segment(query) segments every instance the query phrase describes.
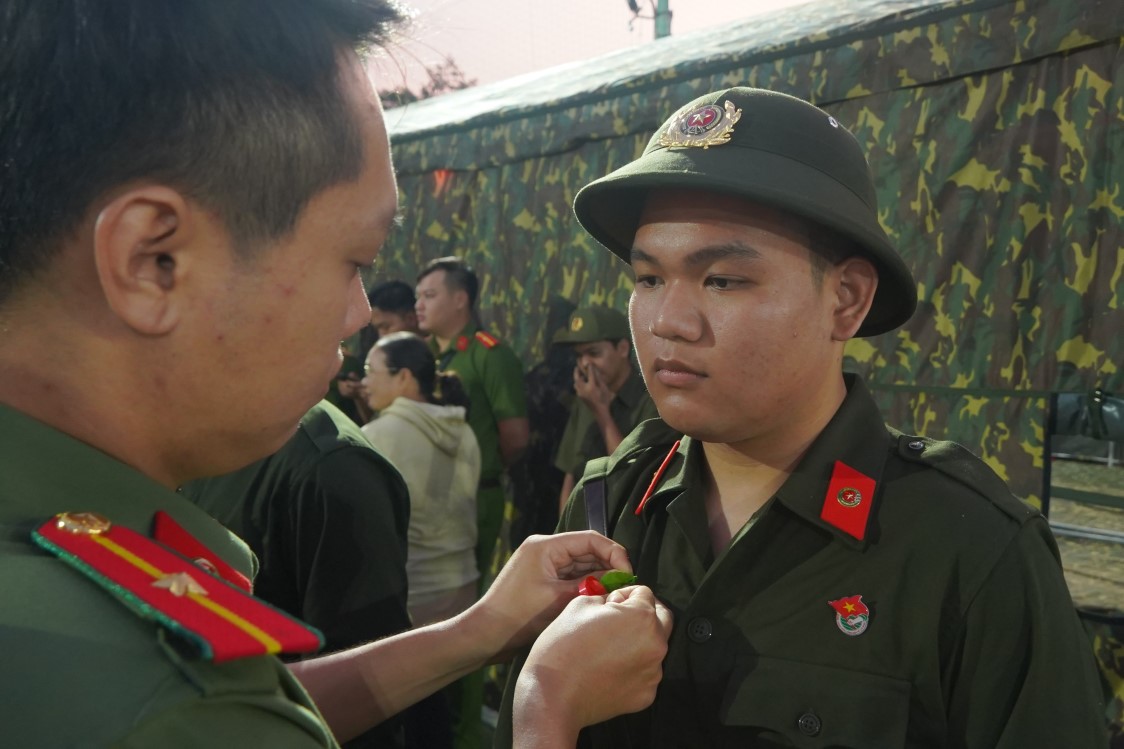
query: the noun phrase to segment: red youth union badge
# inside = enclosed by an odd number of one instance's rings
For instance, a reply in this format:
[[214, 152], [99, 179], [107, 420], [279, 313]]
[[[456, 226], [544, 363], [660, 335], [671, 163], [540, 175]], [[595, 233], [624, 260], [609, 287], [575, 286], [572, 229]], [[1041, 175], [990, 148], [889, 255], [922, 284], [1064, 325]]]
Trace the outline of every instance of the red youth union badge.
[[862, 595], [855, 595], [828, 602], [836, 612], [836, 623], [841, 632], [849, 636], [856, 636], [865, 632], [869, 625], [870, 617], [870, 610], [862, 601]]

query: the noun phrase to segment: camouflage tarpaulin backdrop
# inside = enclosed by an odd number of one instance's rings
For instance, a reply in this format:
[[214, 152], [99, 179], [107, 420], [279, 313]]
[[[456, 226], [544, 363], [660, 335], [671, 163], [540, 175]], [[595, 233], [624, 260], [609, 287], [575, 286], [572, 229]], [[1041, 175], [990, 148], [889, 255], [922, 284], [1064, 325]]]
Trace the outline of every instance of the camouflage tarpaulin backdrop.
[[379, 277], [411, 278], [424, 261], [442, 254], [461, 254], [477, 267], [483, 283], [480, 306], [485, 325], [514, 344], [528, 366], [543, 357], [548, 299], [557, 295], [579, 304], [607, 303], [624, 310], [632, 286], [628, 270], [587, 236], [572, 218], [571, 201], [579, 187], [638, 156], [655, 128], [675, 110], [701, 93], [733, 85], [758, 85], [813, 100], [853, 130], [866, 148], [878, 186], [882, 223], [916, 274], [921, 302], [914, 319], [898, 332], [849, 344], [847, 366], [866, 375], [890, 422], [907, 431], [953, 438], [979, 454], [1022, 496], [1040, 502], [1046, 393], [1052, 390], [1124, 392], [1124, 6], [1121, 0], [930, 3], [852, 1], [808, 5], [704, 33], [659, 41], [576, 65], [445, 96], [387, 112], [405, 222], [379, 259]]
[[462, 254], [482, 275], [481, 313], [486, 324], [516, 347], [528, 365], [543, 356], [546, 301], [555, 294], [576, 302], [625, 306], [632, 285], [626, 268], [579, 229], [570, 207], [577, 188], [637, 156], [653, 131], [673, 111], [700, 93], [732, 85], [759, 85], [813, 100], [850, 127], [865, 145], [878, 183], [882, 223], [916, 273], [922, 305], [913, 320], [899, 332], [850, 344], [848, 367], [863, 372], [878, 392], [889, 421], [909, 431], [951, 436], [982, 455], [1022, 496], [1039, 501], [1045, 395], [1049, 390], [1124, 390], [1124, 193], [1124, 81], [1121, 77], [1124, 2], [975, 2], [931, 5], [863, 1], [807, 6], [708, 33], [670, 39], [568, 68], [430, 100], [388, 113], [405, 222], [380, 259], [380, 277], [411, 277], [425, 260], [444, 254]]

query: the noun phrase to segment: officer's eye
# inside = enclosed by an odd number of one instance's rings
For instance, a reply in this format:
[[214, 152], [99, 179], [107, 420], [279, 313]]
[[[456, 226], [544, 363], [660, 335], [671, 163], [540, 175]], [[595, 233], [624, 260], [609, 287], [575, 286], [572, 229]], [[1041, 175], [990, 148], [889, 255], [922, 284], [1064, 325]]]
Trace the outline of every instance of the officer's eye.
[[658, 277], [651, 275], [637, 275], [635, 283], [637, 287], [650, 289], [656, 287], [659, 283]]
[[721, 276], [711, 276], [706, 279], [705, 284], [710, 287], [719, 290], [731, 290], [741, 283], [740, 279]]

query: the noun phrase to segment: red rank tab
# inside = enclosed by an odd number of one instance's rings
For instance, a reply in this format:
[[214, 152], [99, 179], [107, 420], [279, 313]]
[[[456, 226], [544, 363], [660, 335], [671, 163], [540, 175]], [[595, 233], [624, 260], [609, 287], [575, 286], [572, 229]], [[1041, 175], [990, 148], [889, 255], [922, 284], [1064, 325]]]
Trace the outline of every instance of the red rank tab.
[[197, 565], [210, 571], [209, 566], [220, 576], [248, 593], [253, 592], [250, 580], [212, 551], [180, 525], [166, 512], [158, 511], [155, 516], [153, 534], [156, 541], [192, 560]]
[[876, 485], [875, 481], [840, 461], [836, 461], [821, 511], [821, 519], [833, 526], [859, 540], [864, 540]]
[[64, 513], [44, 523], [32, 535], [35, 543], [86, 574], [139, 616], [158, 623], [194, 643], [204, 658], [218, 662], [282, 652], [303, 653], [316, 651], [324, 644], [319, 632], [219, 578], [203, 573], [196, 565], [141, 534], [88, 513], [76, 514], [83, 522], [88, 515], [101, 522], [93, 525], [89, 522], [74, 523], [72, 514]]

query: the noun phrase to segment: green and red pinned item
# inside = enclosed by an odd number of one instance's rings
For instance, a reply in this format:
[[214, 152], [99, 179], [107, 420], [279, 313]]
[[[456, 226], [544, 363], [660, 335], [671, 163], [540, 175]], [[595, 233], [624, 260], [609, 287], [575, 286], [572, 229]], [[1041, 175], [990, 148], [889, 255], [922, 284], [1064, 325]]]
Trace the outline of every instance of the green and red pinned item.
[[635, 584], [637, 580], [636, 575], [620, 570], [611, 570], [602, 574], [599, 578], [593, 575], [589, 575], [583, 579], [579, 587], [579, 595], [604, 595], [620, 588]]

